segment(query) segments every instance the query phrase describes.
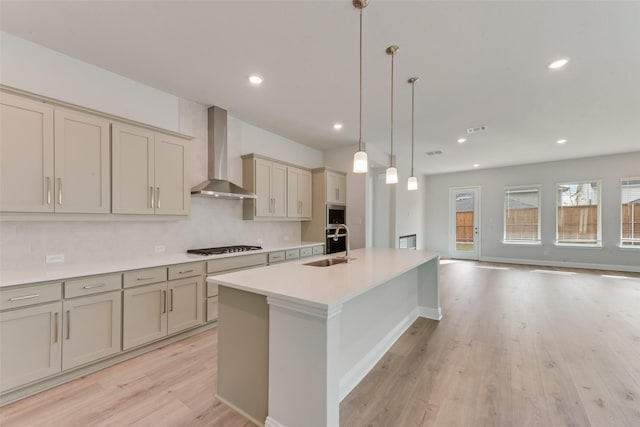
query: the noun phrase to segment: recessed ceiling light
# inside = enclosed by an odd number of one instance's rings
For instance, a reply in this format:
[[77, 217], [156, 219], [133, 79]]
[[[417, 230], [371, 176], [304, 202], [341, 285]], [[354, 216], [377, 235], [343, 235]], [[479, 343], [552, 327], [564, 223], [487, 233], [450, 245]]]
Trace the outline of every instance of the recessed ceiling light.
[[478, 168], [480, 165], [477, 163], [473, 164], [474, 169], [475, 168]]
[[567, 140], [565, 139], [559, 139], [555, 142], [558, 144], [563, 144], [567, 142]]
[[333, 129], [335, 130], [339, 130], [343, 128], [343, 125], [340, 123], [337, 123], [333, 124]]
[[465, 143], [467, 141], [466, 138], [461, 138], [456, 141], [459, 143]]
[[567, 58], [564, 58], [557, 60], [549, 64], [548, 67], [550, 69], [559, 69], [565, 66], [569, 61], [569, 59]]
[[252, 84], [257, 85], [261, 84], [263, 82], [263, 78], [261, 76], [257, 75], [253, 75], [249, 77], [249, 80]]

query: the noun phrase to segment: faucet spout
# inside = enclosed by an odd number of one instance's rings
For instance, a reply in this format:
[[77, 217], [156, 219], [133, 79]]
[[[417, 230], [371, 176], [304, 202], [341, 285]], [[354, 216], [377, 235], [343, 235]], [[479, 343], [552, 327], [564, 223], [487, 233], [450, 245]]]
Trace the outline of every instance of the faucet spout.
[[334, 241], [338, 241], [338, 236], [340, 229], [344, 229], [345, 231], [346, 249], [344, 258], [348, 264], [349, 261], [350, 263], [350, 252], [349, 231], [348, 227], [344, 224], [338, 224], [335, 230], [335, 234], [333, 235], [333, 239]]

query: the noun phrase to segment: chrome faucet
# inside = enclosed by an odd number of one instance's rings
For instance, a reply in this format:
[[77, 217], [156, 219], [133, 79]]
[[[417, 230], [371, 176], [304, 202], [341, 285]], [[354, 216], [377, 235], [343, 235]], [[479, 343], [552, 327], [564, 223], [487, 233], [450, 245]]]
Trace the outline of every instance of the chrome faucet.
[[333, 241], [338, 241], [338, 235], [341, 228], [344, 228], [345, 231], [346, 249], [344, 258], [346, 263], [350, 262], [350, 254], [349, 231], [348, 227], [344, 224], [340, 224], [336, 226], [335, 233], [333, 236]]

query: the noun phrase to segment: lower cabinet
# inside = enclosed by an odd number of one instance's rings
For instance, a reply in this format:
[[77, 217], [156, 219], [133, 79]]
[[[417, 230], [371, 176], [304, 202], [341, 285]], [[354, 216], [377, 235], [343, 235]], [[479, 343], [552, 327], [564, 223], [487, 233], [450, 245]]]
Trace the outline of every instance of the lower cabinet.
[[70, 369], [120, 352], [121, 334], [121, 291], [84, 297], [63, 301], [63, 308], [64, 317], [63, 321], [64, 329], [62, 337], [63, 370]]
[[123, 293], [123, 349], [125, 350], [151, 342], [166, 336], [203, 323], [203, 280], [202, 276], [175, 280], [126, 289]]
[[61, 372], [62, 310], [62, 302], [56, 302], [43, 305], [36, 306], [0, 313], [0, 341], [2, 348], [2, 356], [0, 360], [0, 392]]

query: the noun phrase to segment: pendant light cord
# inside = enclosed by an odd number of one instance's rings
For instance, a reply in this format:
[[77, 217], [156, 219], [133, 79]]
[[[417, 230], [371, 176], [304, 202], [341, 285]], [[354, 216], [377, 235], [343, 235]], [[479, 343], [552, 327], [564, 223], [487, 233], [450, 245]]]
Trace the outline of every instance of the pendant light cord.
[[359, 38], [360, 36], [359, 49], [359, 134], [358, 151], [363, 151], [362, 136], [362, 67], [362, 39], [363, 29], [362, 31], [363, 23], [363, 11], [364, 10], [360, 9], [360, 31]]
[[414, 177], [414, 116], [415, 94], [415, 81], [416, 80], [412, 81], [412, 117], [411, 121], [412, 125], [411, 140], [411, 174], [410, 176]]
[[394, 167], [393, 148], [393, 135], [394, 113], [394, 73], [394, 62], [395, 52], [391, 54], [391, 111], [390, 118], [391, 132], [391, 136], [390, 140], [391, 142], [390, 163], [390, 167]]

